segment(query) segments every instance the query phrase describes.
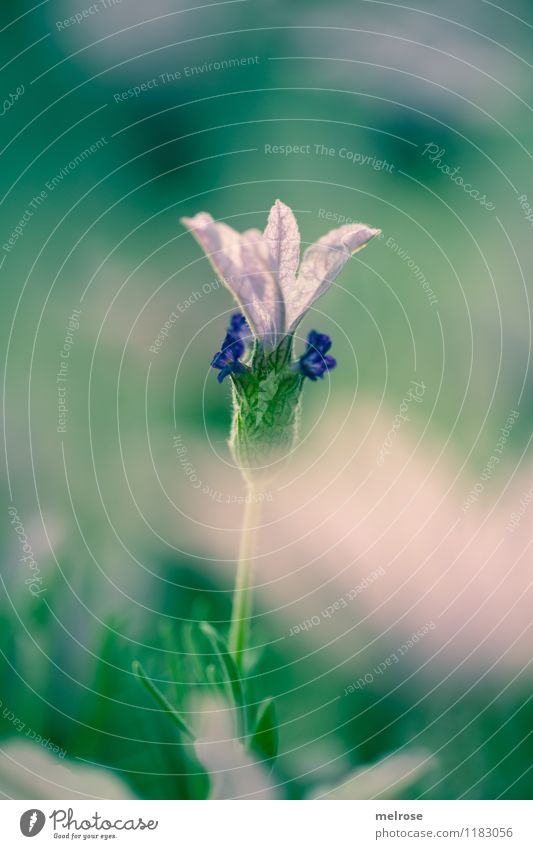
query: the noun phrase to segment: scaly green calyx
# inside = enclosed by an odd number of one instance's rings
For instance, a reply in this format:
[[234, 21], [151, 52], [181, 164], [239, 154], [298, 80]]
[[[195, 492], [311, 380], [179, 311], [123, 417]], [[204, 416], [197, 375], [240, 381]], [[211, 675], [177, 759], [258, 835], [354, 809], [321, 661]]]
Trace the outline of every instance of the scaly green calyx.
[[251, 365], [241, 372], [232, 374], [233, 392], [233, 420], [230, 445], [234, 458], [248, 480], [256, 482], [272, 477], [282, 460], [289, 454], [296, 440], [299, 416], [301, 391], [304, 378], [291, 364], [292, 336], [287, 336], [274, 351], [266, 354], [260, 343], [256, 341]]

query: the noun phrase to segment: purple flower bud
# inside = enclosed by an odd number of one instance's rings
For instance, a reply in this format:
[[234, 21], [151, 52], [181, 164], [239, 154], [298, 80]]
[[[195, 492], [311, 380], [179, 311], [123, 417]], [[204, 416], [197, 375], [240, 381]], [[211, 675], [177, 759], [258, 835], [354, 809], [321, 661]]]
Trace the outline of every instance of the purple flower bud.
[[303, 376], [307, 377], [313, 381], [323, 377], [325, 372], [334, 369], [337, 364], [335, 359], [327, 353], [331, 347], [332, 343], [330, 337], [326, 334], [321, 334], [313, 330], [308, 334], [307, 347], [304, 353], [299, 359], [297, 364], [297, 368]]
[[251, 333], [249, 329], [244, 316], [239, 313], [231, 315], [230, 323], [220, 351], [216, 353], [211, 362], [211, 367], [221, 370], [217, 378], [220, 384], [228, 374], [241, 372], [245, 370], [245, 366], [239, 362], [245, 351], [245, 343], [251, 339]]

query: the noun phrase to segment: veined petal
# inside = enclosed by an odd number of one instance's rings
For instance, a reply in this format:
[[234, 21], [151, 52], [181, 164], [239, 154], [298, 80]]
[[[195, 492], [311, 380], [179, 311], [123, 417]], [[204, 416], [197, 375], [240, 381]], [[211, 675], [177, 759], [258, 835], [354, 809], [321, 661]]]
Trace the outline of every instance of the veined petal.
[[286, 321], [290, 331], [294, 330], [305, 313], [316, 300], [327, 291], [344, 267], [350, 256], [363, 248], [375, 236], [379, 234], [381, 230], [371, 228], [364, 224], [348, 224], [334, 229], [314, 243], [305, 251], [292, 295], [286, 302]]
[[192, 218], [181, 218], [182, 222], [193, 234], [206, 254], [216, 273], [235, 297], [255, 335], [262, 340], [266, 347], [274, 347], [284, 333], [284, 321], [283, 298], [273, 268], [268, 246], [259, 230], [249, 230], [242, 234], [225, 224], [214, 220], [208, 213], [200, 213]]
[[264, 238], [268, 246], [273, 261], [273, 269], [277, 275], [280, 288], [286, 305], [290, 303], [294, 290], [295, 278], [300, 258], [300, 235], [296, 219], [291, 209], [278, 199], [271, 209], [264, 234]]

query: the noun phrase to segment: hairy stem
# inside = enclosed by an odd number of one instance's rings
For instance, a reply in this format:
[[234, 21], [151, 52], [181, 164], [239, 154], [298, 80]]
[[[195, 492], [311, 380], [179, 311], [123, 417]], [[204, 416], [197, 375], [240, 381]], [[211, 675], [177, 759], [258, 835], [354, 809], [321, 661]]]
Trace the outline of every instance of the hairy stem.
[[240, 546], [229, 636], [229, 648], [238, 666], [242, 667], [242, 656], [247, 647], [250, 619], [252, 607], [252, 593], [253, 561], [255, 549], [256, 533], [260, 512], [260, 500], [253, 484], [249, 483], [241, 534]]

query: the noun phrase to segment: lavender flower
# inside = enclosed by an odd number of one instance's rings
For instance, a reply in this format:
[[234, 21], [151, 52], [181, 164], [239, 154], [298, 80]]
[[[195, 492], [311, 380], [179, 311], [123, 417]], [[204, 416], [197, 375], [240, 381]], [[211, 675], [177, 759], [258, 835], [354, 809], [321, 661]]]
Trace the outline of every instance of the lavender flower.
[[250, 229], [241, 234], [226, 224], [215, 221], [209, 213], [202, 212], [191, 218], [183, 218], [182, 222], [193, 234], [207, 255], [215, 271], [235, 297], [254, 335], [267, 351], [275, 349], [286, 336], [292, 334], [308, 310], [330, 287], [352, 254], [363, 248], [380, 230], [371, 228], [364, 224], [350, 224], [334, 229], [307, 248], [300, 263], [300, 235], [294, 214], [288, 206], [277, 200], [271, 210], [265, 231]]
[[[300, 236], [295, 216], [289, 207], [277, 200], [271, 210], [265, 232], [253, 229], [240, 233], [204, 212], [181, 220], [197, 239], [219, 276], [235, 297], [242, 312], [233, 316], [221, 348], [211, 362], [219, 372], [219, 383], [230, 375], [233, 389], [233, 422], [230, 446], [236, 460], [249, 482], [264, 478], [281, 457], [288, 454], [295, 441], [302, 387], [305, 377], [315, 381], [337, 365], [328, 352], [332, 344], [329, 336], [312, 331], [308, 337], [306, 350], [295, 362], [291, 358], [295, 330], [312, 305], [328, 290], [352, 254], [364, 247], [380, 231], [363, 224], [345, 225], [331, 231], [306, 249], [300, 262]], [[246, 351], [246, 338], [254, 338], [253, 353], [243, 362]]]
[[[232, 432], [229, 443], [234, 457], [246, 480], [249, 492], [243, 526], [227, 651], [220, 656], [233, 659], [228, 668], [230, 679], [238, 680], [248, 642], [255, 529], [257, 525], [257, 492], [276, 471], [279, 461], [288, 456], [296, 440], [303, 385], [306, 377], [315, 381], [337, 365], [330, 353], [331, 337], [313, 330], [309, 333], [305, 352], [294, 362], [292, 358], [294, 333], [306, 313], [330, 287], [352, 254], [364, 247], [379, 231], [364, 224], [346, 225], [333, 230], [306, 249], [300, 262], [300, 236], [295, 216], [289, 207], [277, 200], [271, 210], [264, 233], [254, 229], [240, 233], [204, 212], [182, 220], [201, 245], [218, 275], [236, 299], [242, 312], [233, 315], [221, 348], [210, 364], [219, 371], [218, 380], [231, 376], [233, 408]], [[273, 701], [268, 698], [255, 718], [258, 739], [270, 741], [263, 751], [270, 759], [278, 746]], [[254, 338], [252, 354], [242, 362], [246, 352], [246, 337], [251, 332]], [[220, 654], [216, 636], [214, 644]]]

